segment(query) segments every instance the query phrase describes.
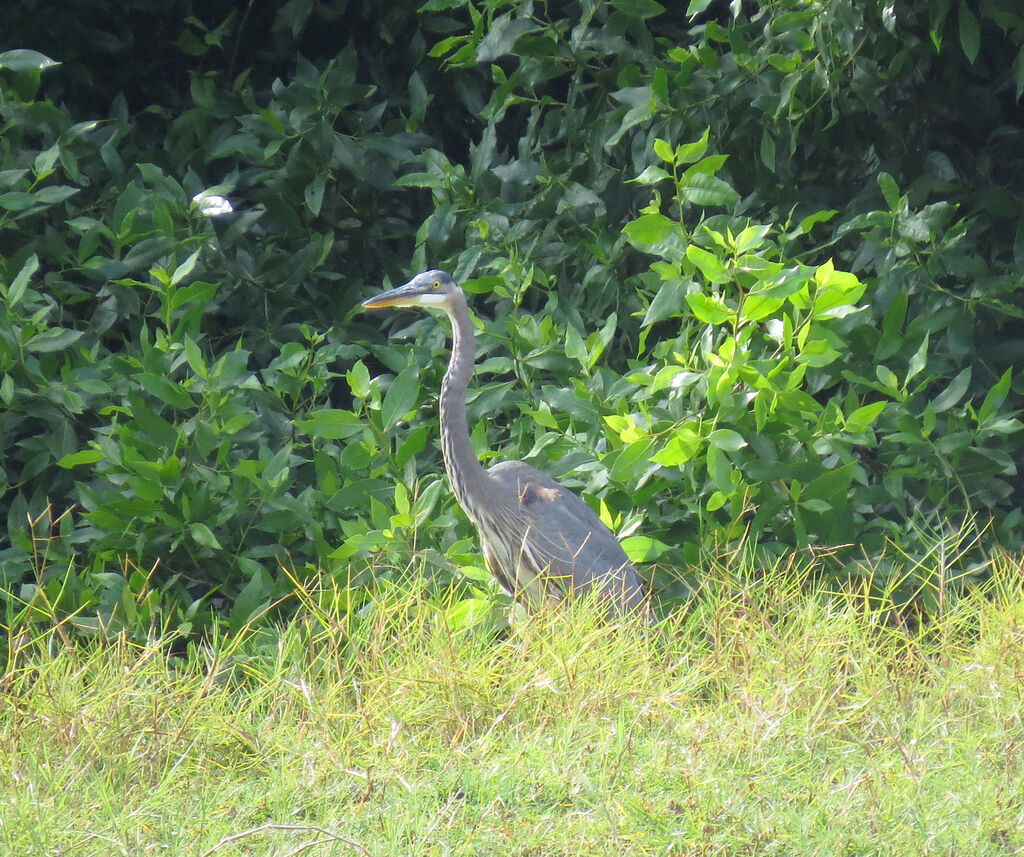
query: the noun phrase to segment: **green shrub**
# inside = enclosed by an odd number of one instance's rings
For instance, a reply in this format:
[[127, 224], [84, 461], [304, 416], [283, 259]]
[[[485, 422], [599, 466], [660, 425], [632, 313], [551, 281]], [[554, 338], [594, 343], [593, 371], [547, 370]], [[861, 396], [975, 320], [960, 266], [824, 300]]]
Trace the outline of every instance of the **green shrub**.
[[[228, 4], [160, 23], [178, 30], [150, 56], [123, 40], [90, 43], [82, 54], [63, 25], [55, 31], [75, 75], [33, 50], [0, 53], [0, 518], [8, 523], [0, 570], [9, 616], [37, 603], [101, 623], [159, 593], [149, 615], [190, 628], [212, 607], [236, 626], [293, 591], [308, 571], [325, 570], [356, 594], [418, 561], [437, 582], [482, 594], [474, 537], [442, 481], [434, 402], [449, 346], [435, 319], [392, 315], [385, 335], [355, 312], [364, 293], [429, 265], [449, 268], [474, 296], [481, 364], [468, 407], [482, 458], [524, 457], [584, 493], [636, 558], [664, 564], [658, 587], [699, 572], [705, 551], [856, 546], [842, 561], [895, 541], [908, 556], [925, 553], [951, 521], [974, 520], [987, 546], [1021, 546], [1019, 386], [1012, 371], [1019, 348], [1019, 162], [1008, 104], [1020, 96], [1024, 21], [996, 7], [895, 11], [864, 2], [691, 3], [686, 17], [652, 2], [560, 4], [446, 1], [370, 14], [339, 4], [289, 4], [239, 17]], [[21, 11], [8, 22], [12, 36], [37, 37]], [[959, 115], [931, 109], [944, 98], [964, 108]], [[159, 83], [146, 73], [156, 62], [170, 71]]]

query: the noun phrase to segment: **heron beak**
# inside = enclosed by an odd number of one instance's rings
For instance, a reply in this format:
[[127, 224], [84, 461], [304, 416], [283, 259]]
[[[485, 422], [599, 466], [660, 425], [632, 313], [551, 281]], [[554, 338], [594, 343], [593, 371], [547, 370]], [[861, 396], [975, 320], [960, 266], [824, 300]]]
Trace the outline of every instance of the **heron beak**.
[[436, 291], [437, 281], [426, 283], [420, 278], [416, 278], [408, 283], [377, 295], [363, 302], [363, 309], [378, 309], [398, 307], [418, 307], [447, 309], [449, 305], [449, 297], [443, 293]]
[[411, 282], [379, 294], [361, 303], [364, 309], [379, 309], [395, 307], [401, 307], [418, 306], [422, 289]]

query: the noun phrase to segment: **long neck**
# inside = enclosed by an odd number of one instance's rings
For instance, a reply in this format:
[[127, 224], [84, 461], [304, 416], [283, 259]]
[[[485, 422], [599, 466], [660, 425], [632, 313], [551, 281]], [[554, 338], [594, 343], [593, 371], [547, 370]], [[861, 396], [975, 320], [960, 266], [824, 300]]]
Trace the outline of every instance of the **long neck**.
[[449, 365], [441, 387], [439, 412], [440, 418], [440, 431], [445, 465], [458, 502], [474, 522], [480, 517], [475, 508], [474, 499], [480, 496], [488, 477], [478, 460], [471, 443], [466, 414], [466, 394], [469, 382], [474, 373], [475, 353], [474, 329], [464, 298], [460, 295], [449, 314], [453, 331], [453, 342]]

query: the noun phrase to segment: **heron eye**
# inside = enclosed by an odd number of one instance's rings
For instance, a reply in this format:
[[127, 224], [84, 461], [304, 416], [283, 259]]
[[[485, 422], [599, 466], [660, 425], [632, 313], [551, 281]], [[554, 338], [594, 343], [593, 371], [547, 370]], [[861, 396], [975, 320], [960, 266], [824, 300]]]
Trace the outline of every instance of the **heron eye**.
[[432, 284], [432, 289], [436, 291], [440, 289], [441, 285], [440, 281], [439, 280], [435, 280]]

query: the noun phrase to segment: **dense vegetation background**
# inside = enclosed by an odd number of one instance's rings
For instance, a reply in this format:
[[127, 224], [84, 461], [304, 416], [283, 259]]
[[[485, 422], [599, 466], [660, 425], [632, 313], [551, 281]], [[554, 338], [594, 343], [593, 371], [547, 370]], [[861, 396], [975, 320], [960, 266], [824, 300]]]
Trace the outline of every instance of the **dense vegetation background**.
[[79, 627], [198, 629], [218, 609], [236, 626], [316, 572], [336, 578], [352, 607], [420, 556], [428, 578], [461, 588], [468, 605], [487, 594], [473, 535], [442, 481], [434, 403], [448, 348], [437, 320], [410, 314], [364, 317], [356, 307], [370, 292], [429, 266], [450, 269], [473, 295], [481, 363], [469, 410], [481, 456], [524, 457], [589, 496], [667, 597], [680, 594], [706, 554], [753, 547], [771, 557], [814, 546], [834, 552], [835, 574], [860, 573], [925, 603], [942, 595], [914, 577], [920, 557], [940, 551], [947, 584], [968, 579], [995, 545], [1018, 551], [1024, 535], [1018, 467], [1024, 441], [1020, 428], [1024, 242], [1024, 18], [1011, 0], [690, 2], [523, 2], [435, 0], [414, 4], [188, 2], [66, 0], [59, 6], [26, 0], [6, 10], [0, 57], [0, 501], [0, 579], [8, 627], [35, 614], [73, 618]]

